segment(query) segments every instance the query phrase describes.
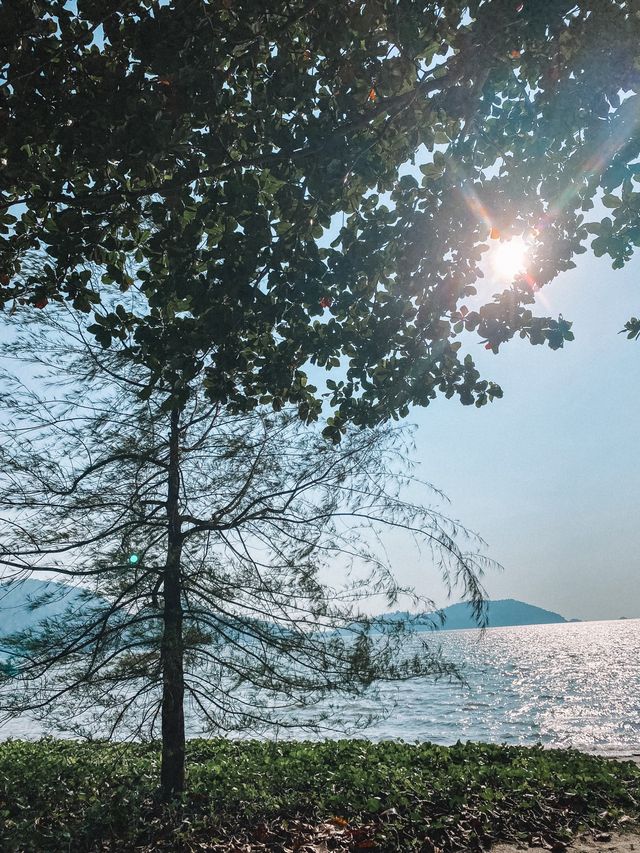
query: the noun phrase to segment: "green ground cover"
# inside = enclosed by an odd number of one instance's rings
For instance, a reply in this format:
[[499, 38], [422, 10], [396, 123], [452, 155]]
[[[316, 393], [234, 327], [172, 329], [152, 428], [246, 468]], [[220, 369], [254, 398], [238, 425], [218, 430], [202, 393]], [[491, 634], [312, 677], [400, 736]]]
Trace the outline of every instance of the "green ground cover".
[[233, 850], [436, 850], [480, 849], [498, 839], [538, 840], [559, 850], [578, 828], [587, 826], [600, 830], [633, 824], [640, 815], [640, 770], [632, 764], [602, 760], [572, 751], [553, 751], [470, 743], [447, 747], [389, 742], [377, 744], [355, 740], [314, 743], [231, 742], [222, 740], [192, 740], [189, 744], [189, 791], [182, 802], [168, 808], [155, 799], [160, 757], [155, 745], [82, 743], [46, 739], [39, 742], [0, 742], [0, 835], [4, 851]]

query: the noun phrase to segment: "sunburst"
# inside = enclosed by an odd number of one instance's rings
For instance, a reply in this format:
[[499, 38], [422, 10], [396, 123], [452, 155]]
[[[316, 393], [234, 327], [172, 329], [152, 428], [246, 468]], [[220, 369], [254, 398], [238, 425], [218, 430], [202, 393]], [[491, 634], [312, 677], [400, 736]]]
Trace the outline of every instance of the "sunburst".
[[487, 258], [491, 271], [495, 277], [505, 282], [511, 282], [518, 276], [525, 273], [529, 256], [529, 247], [523, 237], [516, 237], [496, 243], [489, 251]]

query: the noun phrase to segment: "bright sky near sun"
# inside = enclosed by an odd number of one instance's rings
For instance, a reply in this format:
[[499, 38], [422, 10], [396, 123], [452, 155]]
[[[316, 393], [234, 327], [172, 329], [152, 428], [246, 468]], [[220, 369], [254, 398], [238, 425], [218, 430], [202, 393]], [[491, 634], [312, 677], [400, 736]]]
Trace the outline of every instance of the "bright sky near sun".
[[508, 240], [499, 240], [491, 245], [486, 262], [489, 273], [493, 279], [509, 283], [520, 273], [524, 272], [527, 263], [528, 247], [524, 238], [519, 235]]
[[[497, 380], [504, 390], [504, 398], [480, 409], [441, 399], [424, 411], [413, 410], [412, 420], [419, 426], [415, 437], [422, 476], [444, 491], [452, 501], [445, 511], [482, 535], [488, 544], [487, 554], [504, 565], [504, 573], [489, 573], [484, 581], [491, 598], [516, 598], [580, 619], [640, 617], [640, 455], [638, 451], [638, 427], [640, 423], [640, 344], [618, 333], [628, 318], [639, 313], [640, 258], [636, 257], [624, 270], [612, 270], [608, 259], [595, 259], [590, 252], [578, 258], [578, 268], [562, 275], [539, 293], [539, 312], [572, 320], [575, 340], [556, 352], [517, 339], [501, 347], [498, 355], [485, 351], [481, 344], [471, 343], [471, 350], [484, 377]], [[498, 244], [486, 278], [480, 284], [480, 295], [487, 297], [504, 288], [503, 272], [521, 265], [524, 245]], [[445, 605], [437, 575], [415, 565], [403, 570], [402, 580]]]

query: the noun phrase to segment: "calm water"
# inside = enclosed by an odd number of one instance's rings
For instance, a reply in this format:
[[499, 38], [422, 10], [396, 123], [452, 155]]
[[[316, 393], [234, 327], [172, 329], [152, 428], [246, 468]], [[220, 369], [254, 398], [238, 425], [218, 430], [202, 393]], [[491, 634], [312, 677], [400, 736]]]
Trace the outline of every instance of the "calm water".
[[[371, 739], [401, 738], [407, 741], [426, 740], [444, 744], [466, 739], [513, 744], [534, 744], [540, 742], [548, 746], [569, 747], [606, 754], [640, 753], [640, 620], [614, 622], [595, 622], [488, 629], [482, 637], [477, 631], [446, 632], [437, 635], [448, 657], [464, 667], [468, 687], [418, 679], [385, 689], [384, 696], [391, 709], [389, 716], [360, 734]], [[0, 730], [0, 737], [36, 737], [40, 732], [29, 721], [17, 720]], [[344, 719], [347, 724], [368, 711], [377, 712], [379, 705], [362, 700], [344, 709]]]

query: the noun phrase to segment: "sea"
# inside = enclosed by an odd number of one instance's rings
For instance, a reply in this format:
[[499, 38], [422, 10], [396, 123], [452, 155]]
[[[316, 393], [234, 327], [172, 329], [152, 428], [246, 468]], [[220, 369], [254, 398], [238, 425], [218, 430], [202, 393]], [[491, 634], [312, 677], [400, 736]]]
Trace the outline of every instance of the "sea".
[[[640, 619], [628, 620], [555, 624], [436, 632], [428, 639], [441, 644], [445, 657], [457, 664], [465, 678], [463, 684], [419, 678], [383, 686], [380, 698], [366, 697], [341, 705], [342, 726], [353, 734], [358, 720], [371, 713], [379, 718], [370, 726], [356, 734], [372, 740], [401, 739], [406, 742], [427, 741], [445, 745], [468, 740], [520, 745], [540, 744], [552, 748], [572, 748], [608, 756], [640, 755]], [[34, 738], [43, 734], [40, 726], [27, 719], [16, 719], [0, 728], [0, 737]], [[309, 737], [304, 731], [287, 731], [286, 737]], [[270, 732], [270, 736], [283, 736], [283, 732]], [[341, 736], [337, 730], [327, 736]]]

